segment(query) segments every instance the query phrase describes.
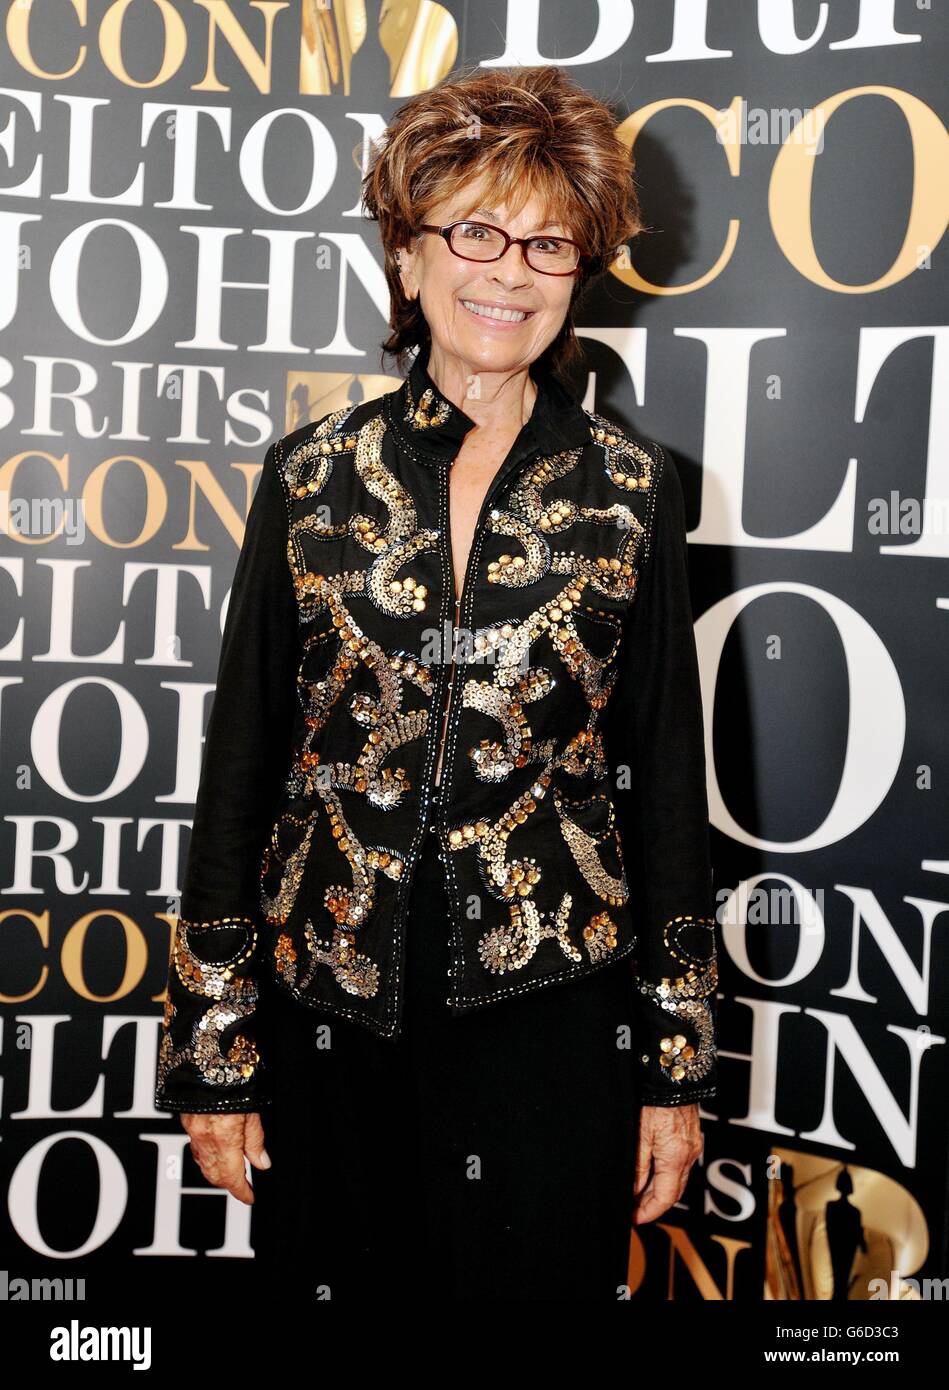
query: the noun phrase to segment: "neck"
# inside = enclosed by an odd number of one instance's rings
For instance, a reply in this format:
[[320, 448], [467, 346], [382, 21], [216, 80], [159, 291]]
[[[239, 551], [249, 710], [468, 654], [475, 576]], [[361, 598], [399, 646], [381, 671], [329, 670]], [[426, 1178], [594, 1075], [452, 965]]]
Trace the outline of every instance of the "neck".
[[[529, 366], [519, 367], [506, 372], [474, 371], [458, 357], [442, 352], [432, 343], [427, 368], [430, 377], [441, 393], [474, 421], [477, 428], [499, 433], [517, 433], [530, 417], [537, 394], [537, 387], [530, 375]], [[470, 392], [470, 385], [473, 379], [477, 382], [477, 395]]]

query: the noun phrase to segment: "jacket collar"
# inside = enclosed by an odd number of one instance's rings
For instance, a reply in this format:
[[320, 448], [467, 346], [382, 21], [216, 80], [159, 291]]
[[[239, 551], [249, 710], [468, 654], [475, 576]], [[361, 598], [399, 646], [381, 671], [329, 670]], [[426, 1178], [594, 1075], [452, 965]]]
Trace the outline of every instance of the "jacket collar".
[[[425, 462], [452, 464], [469, 430], [475, 427], [475, 421], [441, 393], [428, 372], [429, 344], [419, 350], [401, 387], [386, 396], [388, 418], [402, 444]], [[529, 370], [538, 390], [531, 415], [515, 441], [504, 465], [505, 472], [527, 456], [554, 453], [589, 442], [591, 437], [589, 417], [575, 397], [544, 363], [535, 362]]]

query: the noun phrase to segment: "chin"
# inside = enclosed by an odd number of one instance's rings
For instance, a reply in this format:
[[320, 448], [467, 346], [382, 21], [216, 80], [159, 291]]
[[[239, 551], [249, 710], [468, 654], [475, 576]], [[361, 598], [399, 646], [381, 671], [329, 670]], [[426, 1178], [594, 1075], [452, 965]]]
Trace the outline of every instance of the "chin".
[[482, 371], [508, 371], [531, 364], [544, 348], [538, 349], [534, 342], [496, 342], [479, 339], [472, 343], [459, 344], [458, 352], [463, 359]]

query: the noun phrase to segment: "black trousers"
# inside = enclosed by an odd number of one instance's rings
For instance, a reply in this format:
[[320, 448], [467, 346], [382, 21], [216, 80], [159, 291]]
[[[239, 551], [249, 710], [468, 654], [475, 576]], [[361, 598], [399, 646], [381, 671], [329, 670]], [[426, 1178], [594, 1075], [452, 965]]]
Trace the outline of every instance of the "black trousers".
[[[252, 1210], [253, 1274], [260, 1296], [309, 1300], [429, 1303], [473, 1299], [615, 1300], [627, 1278], [639, 1105], [633, 1052], [617, 1046], [617, 1029], [633, 1023], [634, 993], [630, 961], [452, 1018], [446, 1004], [449, 957], [448, 907], [435, 837], [431, 834], [415, 872], [409, 917], [403, 1027], [398, 1039], [379, 1039], [357, 1024], [308, 1009], [265, 981], [261, 1008], [262, 1036], [272, 1068], [273, 1102], [262, 1111], [270, 1170], [251, 1169], [256, 1200]], [[315, 1046], [318, 1027], [332, 1045]]]

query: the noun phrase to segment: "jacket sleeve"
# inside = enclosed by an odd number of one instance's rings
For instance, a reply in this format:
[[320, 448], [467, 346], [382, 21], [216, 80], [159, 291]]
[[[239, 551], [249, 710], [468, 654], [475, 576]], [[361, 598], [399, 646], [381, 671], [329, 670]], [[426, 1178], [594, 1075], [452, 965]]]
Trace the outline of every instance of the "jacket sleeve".
[[709, 831], [703, 710], [689, 589], [684, 497], [677, 471], [662, 449], [653, 444], [656, 459], [650, 526], [647, 512], [644, 552], [620, 650], [617, 684], [607, 707], [606, 748], [614, 780], [617, 820], [638, 940], [635, 956], [637, 1049], [641, 1098], [643, 1105], [684, 1105], [717, 1095], [716, 1013], [717, 961]]
[[169, 969], [167, 995], [160, 1036], [155, 1102], [157, 1109], [182, 1112], [252, 1112], [268, 1101], [265, 1063], [258, 1051], [255, 1026], [264, 923], [260, 909], [259, 867], [291, 761], [299, 654], [298, 611], [287, 553], [288, 509], [277, 467], [279, 443], [269, 448], [247, 518], [243, 543], [235, 569], [220, 650], [216, 689], [208, 722], [184, 880]]

